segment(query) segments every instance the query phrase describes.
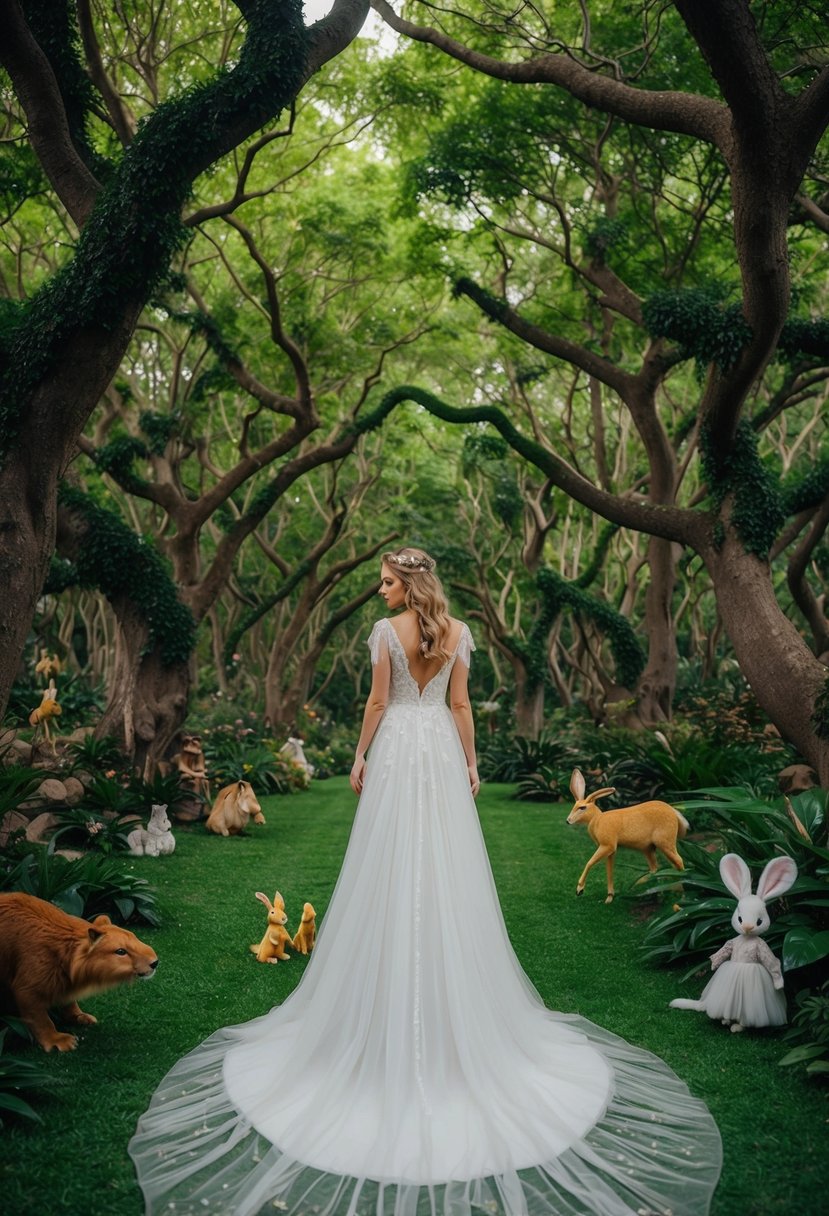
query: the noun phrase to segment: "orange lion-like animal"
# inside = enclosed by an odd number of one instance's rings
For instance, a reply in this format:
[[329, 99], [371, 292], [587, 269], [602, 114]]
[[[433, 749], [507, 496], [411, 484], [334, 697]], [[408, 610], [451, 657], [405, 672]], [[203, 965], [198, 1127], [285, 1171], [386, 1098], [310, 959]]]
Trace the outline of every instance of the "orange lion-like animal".
[[18, 1014], [44, 1050], [68, 1051], [77, 1048], [77, 1036], [58, 1031], [49, 1015], [49, 1008], [59, 1009], [63, 1019], [80, 1026], [94, 1024], [98, 1019], [80, 1009], [77, 1000], [137, 978], [151, 978], [159, 962], [154, 951], [129, 931], [112, 924], [108, 916], [100, 915], [91, 922], [67, 914], [49, 902], [24, 893], [0, 893], [0, 1006]]
[[240, 780], [220, 790], [205, 825], [208, 831], [225, 837], [241, 833], [252, 819], [256, 824], [265, 824], [265, 819], [261, 811], [261, 807], [249, 782]]

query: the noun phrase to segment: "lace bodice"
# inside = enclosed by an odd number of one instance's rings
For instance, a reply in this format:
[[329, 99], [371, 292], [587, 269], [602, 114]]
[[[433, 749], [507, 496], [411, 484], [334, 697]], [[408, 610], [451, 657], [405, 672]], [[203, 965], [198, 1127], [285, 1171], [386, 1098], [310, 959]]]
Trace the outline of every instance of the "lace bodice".
[[407, 705], [420, 707], [445, 705], [449, 680], [454, 663], [459, 658], [468, 669], [471, 659], [471, 651], [476, 649], [467, 625], [463, 623], [459, 640], [452, 656], [424, 687], [422, 693], [410, 670], [404, 648], [388, 618], [382, 618], [375, 623], [368, 640], [373, 665], [377, 663], [386, 649], [390, 657], [391, 673], [389, 696], [389, 705]]

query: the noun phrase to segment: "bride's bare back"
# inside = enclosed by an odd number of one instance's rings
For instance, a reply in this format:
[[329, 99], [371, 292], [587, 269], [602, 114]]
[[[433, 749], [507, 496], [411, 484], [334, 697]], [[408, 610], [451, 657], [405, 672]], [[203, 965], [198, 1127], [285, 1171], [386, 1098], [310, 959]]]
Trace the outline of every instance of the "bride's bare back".
[[[405, 653], [411, 675], [422, 693], [428, 683], [440, 670], [443, 665], [437, 658], [424, 659], [419, 650], [421, 639], [417, 615], [412, 610], [407, 610], [393, 618], [390, 622], [398, 637]], [[462, 627], [462, 621], [450, 618], [451, 626], [446, 646], [450, 653], [456, 648], [460, 638]]]

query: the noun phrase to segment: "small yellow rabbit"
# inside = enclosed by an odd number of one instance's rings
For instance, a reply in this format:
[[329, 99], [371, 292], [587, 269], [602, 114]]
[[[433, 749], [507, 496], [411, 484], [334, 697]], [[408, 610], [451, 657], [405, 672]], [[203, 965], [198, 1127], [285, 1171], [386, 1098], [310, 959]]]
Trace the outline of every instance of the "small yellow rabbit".
[[255, 892], [256, 897], [268, 907], [268, 927], [259, 945], [252, 944], [249, 949], [256, 955], [257, 961], [275, 964], [280, 960], [287, 960], [291, 957], [285, 952], [286, 945], [292, 944], [290, 935], [284, 927], [287, 921], [283, 896], [276, 891], [273, 904], [263, 892]]

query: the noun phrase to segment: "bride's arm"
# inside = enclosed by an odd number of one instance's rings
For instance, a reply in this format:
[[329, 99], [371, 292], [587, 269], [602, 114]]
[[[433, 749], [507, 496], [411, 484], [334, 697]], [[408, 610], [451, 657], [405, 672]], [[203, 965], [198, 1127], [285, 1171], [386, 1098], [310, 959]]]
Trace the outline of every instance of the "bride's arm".
[[387, 705], [390, 682], [390, 660], [387, 646], [382, 646], [378, 660], [372, 667], [372, 686], [365, 706], [361, 733], [357, 745], [354, 764], [351, 771], [350, 783], [355, 793], [361, 793], [365, 770], [365, 754], [373, 738]]
[[450, 678], [450, 706], [466, 759], [471, 791], [474, 797], [478, 793], [480, 786], [480, 779], [478, 775], [474, 736], [474, 723], [468, 695], [468, 668], [460, 657], [455, 661]]

